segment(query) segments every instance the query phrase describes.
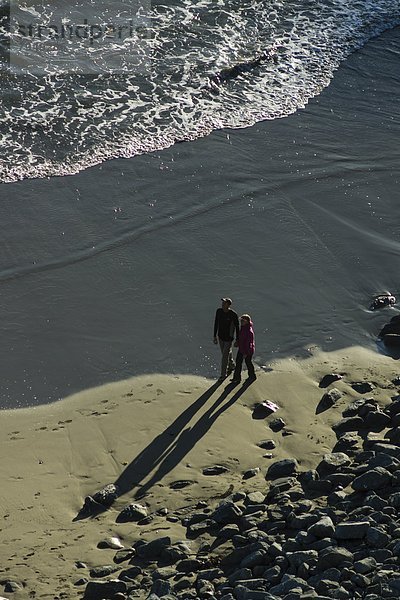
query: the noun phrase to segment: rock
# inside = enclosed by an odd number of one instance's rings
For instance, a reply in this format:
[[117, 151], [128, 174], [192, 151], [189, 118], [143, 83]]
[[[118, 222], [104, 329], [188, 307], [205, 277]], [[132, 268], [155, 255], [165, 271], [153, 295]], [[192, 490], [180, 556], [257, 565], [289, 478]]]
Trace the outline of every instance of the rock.
[[242, 516], [243, 512], [234, 502], [228, 501], [222, 501], [219, 505], [211, 516], [211, 517], [216, 523], [221, 524], [235, 523], [237, 521], [238, 517]]
[[97, 514], [112, 505], [118, 496], [119, 491], [115, 484], [108, 484], [92, 496], [88, 496], [85, 498], [83, 506], [75, 518], [76, 521]]
[[317, 568], [321, 571], [331, 568], [335, 567], [339, 567], [353, 562], [353, 554], [348, 550], [344, 548], [336, 547], [328, 547], [320, 552]]
[[319, 383], [319, 387], [321, 388], [325, 388], [327, 387], [334, 382], [342, 379], [343, 377], [342, 375], [335, 373], [331, 373], [323, 376]]
[[167, 536], [163, 537], [157, 538], [149, 542], [146, 542], [136, 547], [136, 551], [138, 556], [142, 558], [149, 559], [155, 559], [159, 558], [163, 550], [167, 547], [171, 545], [171, 541], [170, 537]]
[[390, 540], [389, 535], [384, 531], [378, 527], [369, 527], [368, 531], [367, 529], [366, 540], [368, 545], [375, 548], [383, 548], [387, 545]]
[[316, 414], [319, 414], [330, 408], [342, 397], [342, 393], [338, 389], [334, 388], [324, 394], [320, 400], [316, 410]]
[[142, 569], [138, 566], [133, 566], [124, 570], [119, 574], [119, 578], [120, 580], [130, 582], [134, 580], [138, 575], [142, 574]]
[[187, 480], [178, 480], [169, 484], [170, 489], [174, 490], [178, 489], [182, 489], [189, 486], [195, 484], [193, 483], [197, 483], [195, 481]]
[[4, 591], [7, 593], [12, 593], [20, 591], [22, 588], [22, 586], [18, 583], [14, 581], [10, 580], [8, 580], [4, 582]]
[[245, 499], [245, 503], [250, 505], [255, 504], [263, 504], [265, 499], [265, 494], [261, 492], [257, 491], [253, 492], [251, 492], [247, 494]]
[[390, 495], [388, 500], [390, 505], [396, 509], [399, 509], [400, 507], [400, 492], [396, 492], [396, 493]]
[[97, 582], [93, 581], [88, 583], [85, 589], [84, 600], [104, 600], [113, 599], [115, 595], [119, 592], [125, 593], [127, 589], [126, 583], [122, 581], [118, 580], [110, 580], [103, 582]]
[[355, 391], [361, 394], [364, 394], [370, 392], [374, 389], [374, 385], [372, 383], [368, 382], [352, 382], [350, 385]]
[[132, 548], [127, 549], [119, 550], [114, 556], [113, 560], [116, 564], [120, 564], [125, 561], [129, 560], [135, 556], [135, 550]]
[[342, 452], [333, 453], [325, 454], [316, 469], [320, 476], [323, 477], [335, 472], [342, 467], [350, 465], [351, 461], [348, 455]]
[[171, 583], [169, 581], [162, 579], [156, 579], [153, 583], [151, 589], [151, 593], [155, 595], [156, 600], [160, 598], [164, 597], [170, 593], [172, 589]]
[[266, 478], [269, 479], [276, 479], [290, 476], [296, 473], [298, 469], [298, 464], [296, 458], [291, 458], [287, 459], [284, 459], [271, 464], [267, 471]]
[[289, 552], [285, 554], [291, 566], [297, 569], [305, 563], [309, 565], [316, 565], [318, 558], [318, 552], [314, 550], [299, 550], [301, 551]]
[[358, 522], [343, 522], [337, 525], [335, 529], [334, 536], [337, 540], [342, 540], [361, 539], [365, 537], [370, 526], [369, 521], [360, 521]]
[[220, 465], [213, 465], [215, 466], [204, 468], [202, 472], [204, 474], [202, 475], [210, 476], [219, 475], [228, 472], [229, 469], [227, 467]]
[[176, 569], [178, 572], [189, 573], [194, 572], [198, 572], [201, 568], [203, 564], [200, 560], [192, 558], [187, 558], [180, 561], [176, 564]]
[[[375, 432], [381, 432], [384, 428], [388, 427], [391, 419], [388, 415], [383, 412], [379, 411], [371, 411], [364, 417], [364, 426], [368, 431]], [[400, 435], [399, 438], [400, 441]]]
[[356, 491], [364, 491], [375, 490], [380, 489], [390, 484], [391, 480], [391, 473], [382, 467], [376, 467], [376, 468], [369, 470], [355, 478], [351, 484], [351, 487]]
[[117, 518], [117, 522], [136, 522], [140, 521], [148, 516], [147, 508], [140, 504], [134, 503], [130, 503], [120, 512]]
[[358, 416], [351, 417], [346, 417], [342, 419], [332, 427], [336, 434], [339, 434], [343, 432], [358, 431], [363, 428], [364, 422], [362, 418]]
[[279, 408], [277, 405], [270, 401], [264, 401], [264, 402], [256, 404], [253, 409], [252, 416], [253, 419], [263, 419], [270, 415], [274, 412]]
[[332, 520], [329, 516], [325, 516], [315, 523], [308, 529], [308, 533], [318, 538], [331, 538], [335, 530], [335, 527]]
[[343, 452], [347, 454], [358, 447], [361, 443], [361, 439], [357, 433], [352, 432], [348, 432], [340, 435], [338, 440], [334, 447], [334, 452]]
[[212, 519], [207, 519], [201, 522], [192, 524], [188, 526], [187, 533], [190, 537], [196, 537], [201, 534], [209, 531], [217, 527], [217, 523]]
[[255, 476], [260, 472], [260, 468], [258, 467], [256, 468], [250, 469], [244, 472], [242, 477], [246, 480]]
[[389, 440], [392, 444], [400, 444], [400, 427], [394, 427], [385, 433], [385, 438]]
[[369, 573], [377, 567], [377, 564], [375, 559], [371, 557], [367, 557], [365, 558], [355, 562], [353, 566], [354, 570], [358, 573], [363, 574]]
[[263, 440], [257, 444], [257, 446], [264, 449], [271, 450], [276, 448], [276, 444], [274, 440], [269, 439], [267, 440]]
[[280, 431], [285, 427], [285, 423], [283, 419], [282, 418], [278, 418], [269, 422], [269, 426], [272, 431], [276, 432]]
[[121, 549], [125, 548], [124, 547], [118, 537], [111, 537], [102, 540], [98, 543], [97, 547], [101, 549], [108, 548], [114, 549], [116, 550]]
[[342, 417], [359, 416], [364, 416], [368, 414], [372, 410], [377, 410], [377, 402], [372, 398], [358, 398], [358, 399], [349, 404], [347, 408], [342, 412]]
[[118, 567], [116, 567], [113, 565], [107, 565], [105, 566], [100, 566], [91, 568], [89, 572], [91, 578], [99, 578], [107, 576], [118, 571]]
[[385, 307], [390, 306], [394, 306], [396, 303], [396, 297], [391, 294], [389, 293], [391, 292], [386, 292], [383, 294], [381, 294], [374, 297], [369, 307], [369, 310], [373, 311]]

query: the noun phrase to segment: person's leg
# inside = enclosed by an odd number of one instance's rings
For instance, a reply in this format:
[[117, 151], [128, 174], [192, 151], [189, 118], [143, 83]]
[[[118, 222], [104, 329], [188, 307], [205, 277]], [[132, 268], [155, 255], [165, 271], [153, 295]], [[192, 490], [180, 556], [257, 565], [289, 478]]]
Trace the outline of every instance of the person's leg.
[[231, 343], [228, 358], [228, 364], [227, 371], [229, 375], [235, 368], [235, 362], [233, 359], [232, 349], [232, 345]]
[[232, 342], [228, 341], [219, 340], [220, 342], [220, 346], [222, 355], [221, 362], [221, 373], [220, 377], [224, 379], [227, 375], [227, 368], [229, 359], [229, 355], [231, 351], [231, 343]]
[[251, 355], [247, 355], [245, 359], [245, 362], [248, 370], [248, 374], [249, 378], [255, 378], [255, 373], [254, 366], [252, 362], [252, 357]]
[[233, 381], [240, 381], [241, 379], [241, 374], [243, 359], [243, 354], [238, 350], [236, 358], [236, 365], [233, 377]]

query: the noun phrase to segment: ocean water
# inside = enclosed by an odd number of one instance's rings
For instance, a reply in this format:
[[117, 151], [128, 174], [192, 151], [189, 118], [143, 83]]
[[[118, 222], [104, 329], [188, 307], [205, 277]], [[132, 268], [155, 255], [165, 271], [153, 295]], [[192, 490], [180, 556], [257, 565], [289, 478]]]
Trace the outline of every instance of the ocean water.
[[[213, 316], [222, 295], [232, 296], [236, 310], [252, 314], [256, 332], [256, 361], [261, 367], [284, 355], [304, 356], [317, 345], [327, 350], [361, 344], [376, 348], [376, 334], [397, 308], [372, 313], [367, 310], [372, 295], [387, 289], [400, 295], [399, 272], [400, 225], [398, 200], [398, 118], [399, 55], [398, 2], [240, 2], [154, 4], [155, 16], [149, 41], [153, 46], [151, 78], [143, 74], [53, 75], [3, 74], [1, 107], [0, 264], [0, 407], [16, 407], [50, 402], [75, 391], [144, 372], [192, 373], [218, 376], [219, 354], [212, 342]], [[235, 65], [246, 66], [239, 75], [216, 83], [215, 75]], [[277, 58], [253, 65], [252, 61], [269, 51]]]

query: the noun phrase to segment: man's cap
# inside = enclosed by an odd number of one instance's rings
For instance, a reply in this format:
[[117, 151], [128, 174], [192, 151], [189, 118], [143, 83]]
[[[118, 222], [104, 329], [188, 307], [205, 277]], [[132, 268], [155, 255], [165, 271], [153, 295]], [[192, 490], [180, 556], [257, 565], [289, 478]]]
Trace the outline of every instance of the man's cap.
[[232, 300], [231, 299], [227, 297], [223, 297], [222, 299], [221, 297], [221, 301], [228, 303], [230, 305], [232, 304]]

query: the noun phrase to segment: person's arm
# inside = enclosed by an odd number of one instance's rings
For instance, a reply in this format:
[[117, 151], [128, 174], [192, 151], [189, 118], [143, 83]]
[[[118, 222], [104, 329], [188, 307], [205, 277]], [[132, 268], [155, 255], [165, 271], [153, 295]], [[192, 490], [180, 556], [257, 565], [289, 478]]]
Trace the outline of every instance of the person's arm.
[[217, 339], [218, 324], [219, 318], [219, 313], [217, 309], [215, 316], [214, 325], [214, 336], [213, 334], [214, 339], [214, 343], [216, 343]]
[[249, 354], [252, 355], [254, 354], [255, 348], [255, 342], [254, 333], [251, 329], [249, 332], [249, 350], [250, 350]]
[[235, 312], [234, 321], [234, 322], [236, 333], [236, 342], [240, 341], [239, 340], [239, 321], [238, 316]]

